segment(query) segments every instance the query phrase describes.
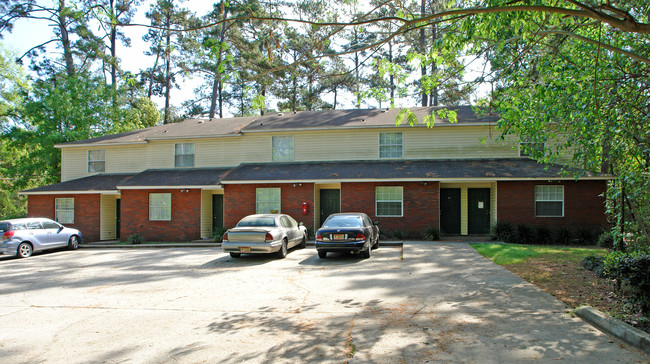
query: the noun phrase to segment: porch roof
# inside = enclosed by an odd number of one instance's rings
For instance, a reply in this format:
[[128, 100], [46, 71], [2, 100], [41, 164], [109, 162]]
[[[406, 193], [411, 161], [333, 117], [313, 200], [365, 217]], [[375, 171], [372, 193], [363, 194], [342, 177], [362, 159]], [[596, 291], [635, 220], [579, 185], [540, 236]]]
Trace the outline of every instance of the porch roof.
[[136, 173], [126, 174], [113, 174], [102, 173], [94, 175], [44, 186], [19, 192], [24, 195], [35, 194], [55, 194], [78, 193], [118, 193], [118, 185], [123, 183], [133, 177]]
[[250, 164], [243, 164], [232, 169], [230, 173], [221, 180], [226, 184], [242, 183], [277, 182], [281, 181], [290, 182], [349, 181], [422, 180], [442, 181], [477, 180], [544, 180], [575, 179], [576, 173], [582, 179], [610, 179], [609, 175], [594, 173], [577, 169], [567, 168], [560, 165], [540, 164], [528, 158], [504, 158], [502, 159], [450, 159], [428, 160], [391, 160], [369, 161], [307, 162], [285, 162]]
[[119, 189], [162, 188], [194, 188], [217, 187], [220, 185], [222, 179], [232, 168], [177, 168], [175, 169], [152, 169], [146, 170], [138, 174], [118, 185]]

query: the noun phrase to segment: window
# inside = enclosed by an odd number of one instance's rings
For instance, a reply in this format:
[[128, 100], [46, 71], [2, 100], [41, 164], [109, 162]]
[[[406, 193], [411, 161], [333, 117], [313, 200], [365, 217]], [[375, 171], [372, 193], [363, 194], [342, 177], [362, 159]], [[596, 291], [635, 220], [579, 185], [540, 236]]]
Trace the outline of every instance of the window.
[[149, 193], [149, 220], [156, 221], [171, 221], [171, 193]]
[[394, 187], [376, 187], [376, 216], [402, 216], [403, 214], [402, 208], [403, 204], [403, 187], [399, 186]]
[[272, 161], [294, 161], [294, 136], [272, 136]]
[[175, 167], [194, 167], [194, 161], [195, 147], [194, 143], [175, 143]]
[[402, 134], [401, 132], [392, 132], [388, 133], [379, 133], [379, 152], [380, 158], [402, 158], [403, 153], [402, 152], [403, 145]]
[[280, 188], [256, 188], [256, 213], [280, 213], [281, 202], [281, 192]]
[[105, 150], [88, 150], [88, 172], [91, 173], [101, 172], [105, 172]]
[[537, 185], [535, 188], [535, 215], [538, 217], [562, 217], [564, 210], [563, 202], [564, 186], [556, 185]]
[[74, 198], [55, 198], [55, 220], [60, 223], [65, 224], [69, 224], [74, 223]]
[[520, 142], [519, 147], [519, 156], [522, 157], [528, 157], [538, 153], [543, 153], [545, 149], [545, 143], [541, 142], [540, 143], [536, 142]]

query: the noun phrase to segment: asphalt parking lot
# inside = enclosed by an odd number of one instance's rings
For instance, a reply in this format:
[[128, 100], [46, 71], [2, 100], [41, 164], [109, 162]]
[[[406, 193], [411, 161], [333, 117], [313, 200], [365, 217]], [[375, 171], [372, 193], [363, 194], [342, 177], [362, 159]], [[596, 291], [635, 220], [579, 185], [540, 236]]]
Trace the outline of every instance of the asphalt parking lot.
[[381, 247], [367, 260], [346, 256], [318, 259], [314, 247], [291, 251], [284, 261], [265, 256], [246, 256], [236, 260], [214, 248], [120, 249], [90, 249], [44, 253], [25, 259], [0, 258], [0, 362], [15, 363], [270, 363], [410, 363], [443, 362], [490, 363], [513, 362], [648, 362], [648, 358], [638, 351], [612, 339], [572, 315], [564, 304], [479, 255], [464, 243], [405, 243], [402, 261], [399, 247]]

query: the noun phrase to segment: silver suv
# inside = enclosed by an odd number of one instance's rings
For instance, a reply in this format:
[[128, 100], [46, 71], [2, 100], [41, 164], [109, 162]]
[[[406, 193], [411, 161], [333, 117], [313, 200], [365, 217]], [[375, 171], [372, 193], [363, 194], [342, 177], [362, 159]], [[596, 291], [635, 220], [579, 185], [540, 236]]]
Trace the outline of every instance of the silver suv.
[[77, 249], [82, 240], [82, 235], [80, 231], [76, 229], [66, 227], [52, 220], [44, 218], [23, 218], [19, 219], [4, 220], [0, 221], [0, 234], [2, 234], [2, 239], [0, 243], [0, 254], [16, 255], [21, 258], [26, 258], [31, 256], [33, 252], [38, 251], [63, 247], [67, 247], [72, 250]]

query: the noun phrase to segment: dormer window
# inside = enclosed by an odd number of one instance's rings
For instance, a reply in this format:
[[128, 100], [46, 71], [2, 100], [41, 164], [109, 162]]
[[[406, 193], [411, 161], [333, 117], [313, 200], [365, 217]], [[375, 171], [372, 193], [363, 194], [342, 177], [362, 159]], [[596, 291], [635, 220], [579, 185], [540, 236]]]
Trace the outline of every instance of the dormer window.
[[380, 158], [402, 158], [403, 154], [403, 140], [401, 132], [390, 132], [386, 133], [379, 133], [379, 154]]
[[175, 143], [175, 167], [194, 167], [194, 163], [195, 147], [194, 143]]
[[105, 150], [88, 150], [88, 173], [94, 173], [105, 172]]
[[294, 136], [272, 136], [272, 161], [294, 161]]

